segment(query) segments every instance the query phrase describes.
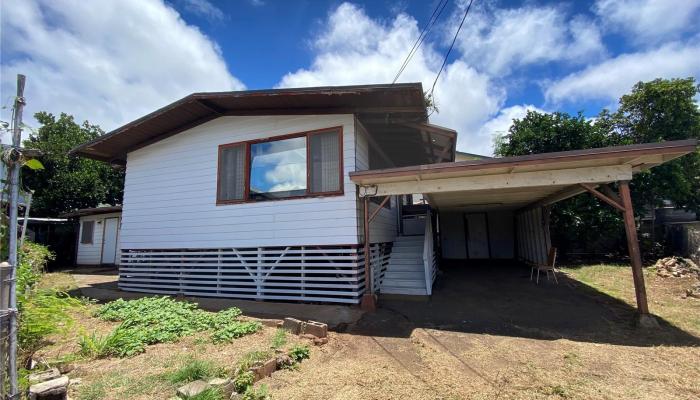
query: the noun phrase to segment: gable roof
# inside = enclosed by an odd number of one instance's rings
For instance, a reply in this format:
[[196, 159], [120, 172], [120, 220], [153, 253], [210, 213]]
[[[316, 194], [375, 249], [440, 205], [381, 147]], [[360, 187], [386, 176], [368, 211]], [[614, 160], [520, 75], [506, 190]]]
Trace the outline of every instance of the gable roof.
[[171, 136], [221, 116], [244, 115], [288, 115], [345, 114], [370, 115], [414, 121], [418, 123], [427, 122], [427, 112], [421, 83], [405, 83], [399, 84], [318, 87], [224, 92], [194, 93], [82, 145], [73, 149], [70, 153], [98, 160], [121, 164], [125, 163], [127, 153]]

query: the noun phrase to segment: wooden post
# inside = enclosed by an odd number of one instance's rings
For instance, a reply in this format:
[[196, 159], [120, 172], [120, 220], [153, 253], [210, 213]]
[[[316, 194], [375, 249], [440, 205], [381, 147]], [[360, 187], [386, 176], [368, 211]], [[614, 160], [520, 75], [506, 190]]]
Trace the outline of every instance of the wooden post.
[[361, 302], [361, 308], [366, 311], [372, 312], [376, 310], [376, 302], [374, 294], [373, 282], [370, 253], [370, 232], [369, 225], [370, 221], [369, 214], [369, 197], [365, 196], [364, 199], [364, 253], [365, 285], [365, 290]]
[[[633, 209], [629, 187], [629, 181], [619, 181], [619, 187], [620, 197], [624, 208], [623, 215], [630, 259], [632, 268], [638, 311], [641, 317], [640, 322], [646, 324], [650, 318], [642, 267], [642, 263], [634, 217]], [[651, 318], [654, 322], [650, 324], [657, 322]]]

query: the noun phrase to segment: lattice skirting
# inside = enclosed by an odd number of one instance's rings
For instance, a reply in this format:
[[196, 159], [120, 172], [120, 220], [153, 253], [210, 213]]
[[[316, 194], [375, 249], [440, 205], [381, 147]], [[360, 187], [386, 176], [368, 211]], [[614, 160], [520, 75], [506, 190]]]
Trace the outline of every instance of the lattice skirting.
[[[263, 247], [257, 248], [184, 249], [122, 249], [120, 257], [119, 278], [119, 288], [126, 291], [167, 294], [182, 294], [190, 296], [234, 298], [264, 300], [281, 300], [357, 304], [365, 290], [364, 256], [362, 245], [330, 246], [314, 246]], [[378, 290], [389, 260], [392, 242], [372, 244], [371, 260], [375, 277], [374, 286]]]

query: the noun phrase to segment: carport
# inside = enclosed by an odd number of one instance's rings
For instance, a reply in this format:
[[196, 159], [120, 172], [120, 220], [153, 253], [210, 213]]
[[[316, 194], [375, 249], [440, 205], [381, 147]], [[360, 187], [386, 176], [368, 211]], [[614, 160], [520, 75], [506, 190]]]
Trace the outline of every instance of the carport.
[[[654, 323], [648, 316], [648, 308], [635, 222], [629, 187], [633, 175], [695, 151], [698, 144], [697, 140], [688, 140], [527, 155], [523, 156], [454, 162], [354, 172], [350, 174], [350, 179], [360, 187], [360, 196], [367, 200], [371, 197], [385, 197], [394, 195], [423, 194], [434, 209], [444, 216], [450, 213], [498, 213], [509, 216], [499, 229], [512, 239], [511, 257], [531, 263], [545, 263], [550, 246], [548, 213], [547, 208], [557, 202], [587, 192], [623, 213], [638, 310], [642, 321]], [[366, 251], [371, 240], [366, 229]], [[365, 228], [373, 219], [365, 215]], [[443, 229], [442, 236], [449, 236], [451, 231]], [[612, 182], [617, 184], [617, 192], [611, 186]], [[375, 293], [368, 293], [373, 298]]]

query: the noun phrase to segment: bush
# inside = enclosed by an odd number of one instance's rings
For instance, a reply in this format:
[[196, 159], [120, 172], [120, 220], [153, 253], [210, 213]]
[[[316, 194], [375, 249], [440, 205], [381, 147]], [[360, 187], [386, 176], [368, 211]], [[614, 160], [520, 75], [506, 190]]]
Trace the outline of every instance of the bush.
[[110, 321], [122, 321], [119, 329], [123, 330], [123, 338], [129, 350], [111, 354], [121, 357], [131, 356], [146, 350], [144, 345], [175, 341], [182, 337], [203, 331], [212, 331], [211, 338], [216, 343], [229, 341], [256, 332], [263, 326], [257, 322], [241, 321], [237, 318], [242, 314], [239, 308], [232, 308], [216, 313], [207, 312], [198, 308], [196, 303], [177, 301], [168, 297], [149, 297], [128, 301], [120, 299], [100, 307], [96, 312], [96, 316], [102, 319]]

